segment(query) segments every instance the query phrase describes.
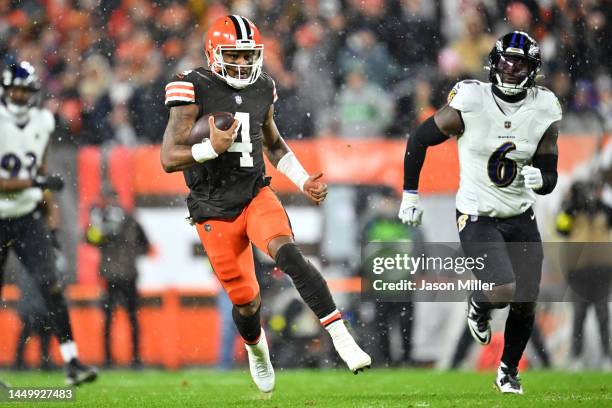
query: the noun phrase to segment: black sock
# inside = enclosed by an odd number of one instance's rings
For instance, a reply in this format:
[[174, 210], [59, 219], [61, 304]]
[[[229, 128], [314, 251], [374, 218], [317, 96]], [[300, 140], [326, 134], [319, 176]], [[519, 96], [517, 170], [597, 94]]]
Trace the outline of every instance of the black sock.
[[65, 298], [60, 287], [57, 283], [53, 283], [50, 285], [41, 285], [41, 294], [45, 302], [50, 318], [54, 324], [55, 333], [58, 338], [60, 344], [73, 340], [72, 330], [71, 329], [68, 310]]
[[482, 290], [477, 290], [472, 293], [472, 297], [471, 301], [476, 307], [482, 311], [488, 311], [492, 309], [503, 309], [509, 304], [505, 302], [491, 302]]
[[291, 278], [301, 297], [319, 319], [325, 318], [336, 311], [336, 306], [326, 282], [320, 273], [303, 255], [295, 243], [290, 243], [282, 246], [278, 251], [276, 255], [276, 263], [279, 268]]
[[509, 314], [506, 323], [504, 335], [504, 347], [501, 361], [508, 367], [514, 369], [516, 368], [525, 349], [532, 332], [535, 319], [535, 303], [531, 302], [515, 303], [511, 304]]
[[261, 330], [260, 313], [261, 306], [259, 306], [257, 310], [253, 315], [249, 316], [245, 316], [241, 314], [235, 305], [232, 310], [232, 316], [238, 331], [246, 343], [253, 344], [257, 342], [261, 334]]

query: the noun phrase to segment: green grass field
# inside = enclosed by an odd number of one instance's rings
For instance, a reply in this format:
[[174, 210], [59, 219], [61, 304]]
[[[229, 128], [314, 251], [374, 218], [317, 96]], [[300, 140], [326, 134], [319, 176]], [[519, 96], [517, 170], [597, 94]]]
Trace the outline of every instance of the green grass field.
[[[263, 395], [256, 390], [246, 370], [222, 371], [194, 369], [174, 372], [152, 370], [134, 371], [103, 371], [96, 383], [84, 385], [76, 390], [76, 401], [68, 403], [0, 403], [1, 408], [7, 406], [61, 407], [220, 407], [402, 407], [530, 407], [550, 406], [561, 407], [612, 407], [612, 375], [590, 372], [573, 374], [560, 372], [527, 372], [523, 377], [525, 396], [499, 395], [492, 386], [493, 374], [391, 369], [376, 369], [355, 376], [347, 371], [325, 370], [277, 370], [276, 391], [270, 396]], [[20, 373], [0, 371], [0, 377], [15, 387], [56, 387], [64, 384], [61, 372], [47, 373], [32, 372]]]

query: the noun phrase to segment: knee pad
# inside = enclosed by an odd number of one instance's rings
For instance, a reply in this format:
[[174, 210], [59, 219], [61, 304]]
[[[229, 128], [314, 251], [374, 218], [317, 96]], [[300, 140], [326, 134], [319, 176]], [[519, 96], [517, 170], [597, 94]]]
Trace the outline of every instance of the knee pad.
[[215, 273], [229, 297], [232, 303], [240, 305], [249, 303], [254, 300], [259, 292], [259, 288], [256, 281], [254, 282], [243, 275], [238, 262], [235, 256], [227, 254], [216, 256], [210, 261], [214, 266]]
[[233, 305], [238, 305], [247, 304], [253, 301], [256, 297], [259, 291], [258, 288], [255, 288], [248, 284], [244, 283], [245, 284], [235, 284], [228, 288], [225, 289]]

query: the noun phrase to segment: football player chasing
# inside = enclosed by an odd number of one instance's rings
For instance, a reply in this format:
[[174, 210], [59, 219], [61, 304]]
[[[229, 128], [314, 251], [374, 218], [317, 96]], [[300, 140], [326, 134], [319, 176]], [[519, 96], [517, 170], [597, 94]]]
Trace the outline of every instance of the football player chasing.
[[[476, 258], [487, 254], [486, 269], [472, 271], [480, 281], [495, 284], [493, 290], [472, 292], [468, 299], [467, 324], [475, 340], [486, 346], [491, 340], [491, 310], [510, 306], [504, 334], [504, 348], [495, 383], [501, 393], [523, 394], [517, 367], [532, 330], [541, 274], [543, 255], [540, 236], [532, 207], [535, 201], [535, 194], [544, 195], [553, 191], [557, 181], [557, 124], [562, 115], [559, 101], [550, 90], [534, 85], [541, 63], [538, 43], [526, 33], [514, 31], [499, 38], [489, 55], [489, 83], [468, 80], [457, 83], [449, 95], [449, 103], [419, 126], [408, 141], [404, 163], [404, 192], [398, 218], [410, 225], [419, 225], [423, 211], [419, 202], [418, 183], [427, 148], [441, 143], [453, 135], [457, 136], [460, 167], [460, 186], [456, 198], [456, 217], [460, 238], [465, 255]], [[507, 242], [518, 243], [506, 246]]]
[[66, 301], [59, 285], [55, 263], [54, 237], [41, 210], [48, 213], [50, 226], [57, 226], [58, 216], [51, 191], [63, 189], [63, 181], [58, 175], [46, 175], [46, 156], [50, 137], [55, 127], [54, 116], [47, 110], [35, 106], [40, 88], [34, 69], [27, 61], [5, 68], [2, 78], [2, 95], [0, 99], [0, 291], [1, 293], [3, 272], [9, 250], [13, 250], [22, 264], [38, 285], [55, 327], [54, 331], [59, 341], [61, 355], [66, 365], [66, 382], [72, 386], [91, 381], [97, 377], [97, 369], [83, 364], [78, 360], [77, 347], [73, 338]]
[[[190, 190], [187, 202], [190, 214], [216, 275], [233, 304], [233, 319], [247, 349], [251, 376], [261, 392], [272, 392], [275, 382], [274, 371], [271, 363], [265, 334], [260, 321], [261, 297], [255, 275], [251, 243], [273, 258], [280, 269], [290, 276], [300, 295], [330, 334], [335, 348], [350, 370], [356, 373], [371, 365], [371, 359], [354, 341], [337, 309], [326, 282], [320, 273], [303, 255], [295, 243], [289, 220], [283, 206], [269, 186], [269, 178], [265, 176], [264, 152], [272, 164], [292, 181], [315, 203], [320, 204], [327, 196], [327, 186], [320, 180], [321, 174], [309, 175], [281, 137], [273, 118], [276, 89], [273, 79], [262, 70], [264, 48], [257, 27], [249, 20], [236, 14], [220, 18], [212, 24], [205, 37], [205, 49], [208, 65], [177, 75], [166, 87], [165, 104], [171, 109], [161, 148], [161, 163], [166, 172], [183, 171], [186, 183]], [[201, 116], [214, 112], [232, 112], [236, 120], [227, 131], [216, 129], [213, 117], [209, 118], [210, 138], [194, 145], [188, 142], [192, 126]]]

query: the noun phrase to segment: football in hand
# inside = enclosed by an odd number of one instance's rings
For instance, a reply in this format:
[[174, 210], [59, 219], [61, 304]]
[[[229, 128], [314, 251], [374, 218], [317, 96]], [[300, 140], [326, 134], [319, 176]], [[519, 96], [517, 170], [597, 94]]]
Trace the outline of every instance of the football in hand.
[[220, 130], [226, 130], [230, 128], [234, 120], [233, 114], [228, 112], [214, 112], [201, 116], [196, 122], [191, 130], [188, 142], [191, 145], [202, 142], [205, 139], [210, 137], [210, 130], [208, 121], [210, 116], [213, 116], [215, 121], [215, 126]]

